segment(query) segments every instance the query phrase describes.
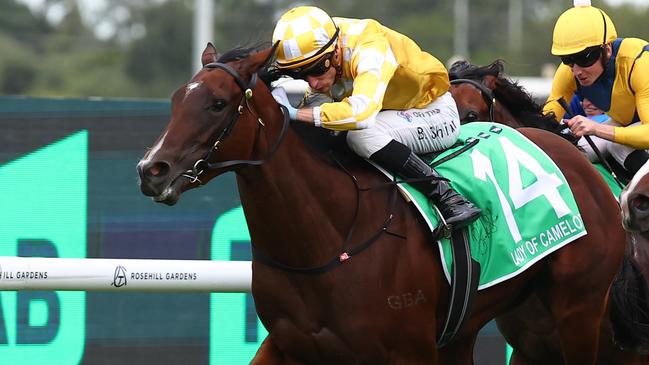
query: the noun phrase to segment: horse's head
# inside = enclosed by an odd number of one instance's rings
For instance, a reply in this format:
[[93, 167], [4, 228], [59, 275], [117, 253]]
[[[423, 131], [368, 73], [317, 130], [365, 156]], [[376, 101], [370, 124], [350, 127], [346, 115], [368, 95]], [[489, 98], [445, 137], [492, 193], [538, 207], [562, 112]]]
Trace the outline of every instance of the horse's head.
[[576, 145], [577, 138], [571, 134], [564, 131], [565, 127], [558, 124], [555, 119], [554, 115], [544, 115], [543, 109], [525, 89], [516, 82], [503, 75], [504, 71], [503, 61], [497, 60], [486, 66], [477, 66], [464, 61], [459, 61], [453, 64], [449, 70], [451, 85], [450, 91], [456, 102], [462, 123], [477, 121], [492, 121], [507, 125], [514, 128], [529, 127], [544, 129], [561, 136]]
[[494, 105], [496, 101], [492, 90], [481, 82], [469, 79], [455, 79], [451, 81], [450, 91], [456, 103], [458, 110], [460, 119], [462, 123], [468, 123], [476, 121], [494, 121]]
[[467, 123], [475, 121], [497, 121], [515, 128], [523, 126], [511, 113], [511, 112], [500, 103], [497, 103], [496, 91], [500, 85], [499, 80], [504, 68], [502, 61], [498, 60], [487, 66], [479, 66], [473, 65], [466, 61], [458, 61], [453, 64], [449, 70], [449, 76], [451, 80], [451, 84], [450, 91], [454, 98], [458, 108], [460, 119], [462, 123]]
[[624, 189], [620, 195], [620, 201], [622, 212], [623, 224], [625, 229], [632, 232], [649, 232], [649, 163], [647, 163], [636, 173], [634, 177]]
[[261, 116], [280, 112], [267, 87], [257, 78], [257, 71], [268, 61], [274, 50], [270, 48], [254, 53], [253, 49], [234, 49], [219, 57], [211, 42], [202, 53], [203, 68], [187, 83], [173, 93], [171, 103], [171, 117], [167, 127], [137, 165], [142, 193], [157, 201], [172, 205], [176, 203], [182, 192], [205, 183], [218, 174], [236, 168], [237, 164], [220, 163], [214, 166], [213, 162], [253, 159], [258, 152], [255, 147], [256, 136], [263, 124]]

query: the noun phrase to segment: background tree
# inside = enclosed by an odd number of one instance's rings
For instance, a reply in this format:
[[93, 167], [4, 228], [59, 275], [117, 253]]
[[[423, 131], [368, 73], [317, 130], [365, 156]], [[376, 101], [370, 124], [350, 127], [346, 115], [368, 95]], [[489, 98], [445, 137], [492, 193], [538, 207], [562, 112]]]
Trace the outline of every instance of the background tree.
[[[105, 6], [94, 9], [92, 14], [81, 13], [79, 0], [46, 0], [41, 8], [32, 11], [19, 0], [0, 0], [0, 95], [67, 96], [152, 97], [167, 98], [176, 87], [186, 81], [192, 74], [192, 44], [193, 0], [104, 0]], [[522, 16], [521, 46], [517, 49], [508, 46], [508, 8], [511, 0], [469, 0], [469, 62], [486, 65], [496, 59], [505, 59], [508, 74], [520, 76], [539, 76], [544, 64], [557, 65], [559, 61], [550, 54], [552, 30], [557, 17], [572, 4], [570, 0], [521, 0]], [[423, 48], [445, 62], [453, 55], [454, 21], [453, 0], [354, 0], [321, 0], [316, 4], [334, 16], [373, 18], [411, 37]], [[271, 33], [277, 18], [297, 2], [290, 0], [215, 0], [214, 45], [222, 51], [241, 45], [270, 44]], [[645, 26], [649, 8], [626, 5], [611, 8], [601, 1], [593, 0], [594, 5], [604, 8], [614, 21], [621, 37], [634, 36], [649, 40], [649, 27]], [[55, 19], [51, 15], [56, 13], [61, 15]]]

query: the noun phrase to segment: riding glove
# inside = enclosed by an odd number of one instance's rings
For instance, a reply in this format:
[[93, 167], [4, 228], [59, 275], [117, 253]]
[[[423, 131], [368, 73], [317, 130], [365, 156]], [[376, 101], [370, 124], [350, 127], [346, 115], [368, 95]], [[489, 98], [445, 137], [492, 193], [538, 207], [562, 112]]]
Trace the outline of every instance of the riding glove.
[[297, 108], [294, 108], [290, 103], [287, 95], [285, 89], [281, 87], [277, 87], [272, 90], [272, 94], [275, 100], [280, 104], [286, 107], [288, 111], [290, 119], [295, 120], [297, 119]]

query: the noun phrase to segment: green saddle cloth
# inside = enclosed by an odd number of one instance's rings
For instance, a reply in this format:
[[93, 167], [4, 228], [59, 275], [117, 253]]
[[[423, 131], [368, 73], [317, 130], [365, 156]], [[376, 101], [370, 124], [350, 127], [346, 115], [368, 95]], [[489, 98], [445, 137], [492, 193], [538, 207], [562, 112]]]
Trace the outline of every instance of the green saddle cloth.
[[[463, 144], [445, 151], [437, 156], [434, 161], [439, 161], [448, 155], [462, 148], [464, 144], [478, 139], [477, 144], [455, 157], [438, 165], [436, 169], [441, 175], [449, 179], [452, 187], [482, 209], [483, 213], [479, 220], [468, 227], [472, 257], [482, 265], [478, 290], [484, 289], [518, 275], [541, 259], [587, 233], [571, 190], [562, 173], [550, 158], [539, 148], [517, 131], [504, 125], [480, 122], [463, 125], [459, 139]], [[405, 190], [432, 230], [439, 224], [439, 218], [425, 196], [409, 185], [403, 184]], [[450, 241], [444, 237], [438, 244], [446, 277], [450, 281], [450, 273], [453, 265]]]

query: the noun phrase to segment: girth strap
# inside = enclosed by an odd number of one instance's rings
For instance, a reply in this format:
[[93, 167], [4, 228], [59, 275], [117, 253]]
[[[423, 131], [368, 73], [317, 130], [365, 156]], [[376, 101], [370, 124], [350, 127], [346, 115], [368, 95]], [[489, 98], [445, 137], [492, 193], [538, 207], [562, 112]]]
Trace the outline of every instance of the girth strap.
[[451, 290], [449, 302], [448, 311], [442, 331], [437, 342], [437, 347], [440, 348], [451, 342], [469, 316], [471, 311], [473, 301], [477, 292], [481, 268], [479, 263], [472, 258], [470, 253], [466, 227], [459, 230], [454, 230], [451, 235], [451, 242], [453, 258], [453, 266], [451, 274]]

